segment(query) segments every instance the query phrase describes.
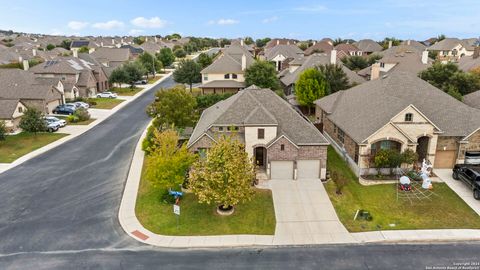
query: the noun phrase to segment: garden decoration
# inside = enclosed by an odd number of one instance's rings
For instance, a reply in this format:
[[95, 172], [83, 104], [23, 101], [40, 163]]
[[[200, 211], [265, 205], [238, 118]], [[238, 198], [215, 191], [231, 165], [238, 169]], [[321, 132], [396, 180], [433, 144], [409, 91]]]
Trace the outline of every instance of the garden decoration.
[[399, 180], [400, 184], [400, 189], [403, 191], [410, 191], [412, 190], [411, 185], [411, 181], [409, 177], [407, 176], [401, 176]]
[[432, 165], [427, 163], [425, 159], [424, 159], [422, 163], [421, 174], [421, 176], [423, 180], [422, 184], [422, 188], [427, 189], [431, 189], [433, 188], [431, 180], [429, 176], [430, 175], [430, 171], [433, 166]]

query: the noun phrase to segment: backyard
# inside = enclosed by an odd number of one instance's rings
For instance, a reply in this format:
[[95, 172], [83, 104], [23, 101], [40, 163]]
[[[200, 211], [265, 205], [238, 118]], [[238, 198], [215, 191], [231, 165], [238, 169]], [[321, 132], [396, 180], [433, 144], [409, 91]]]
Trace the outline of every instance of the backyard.
[[22, 156], [31, 152], [48, 144], [68, 135], [69, 134], [55, 133], [37, 133], [36, 135], [31, 133], [22, 132], [18, 134], [6, 136], [6, 140], [0, 142], [0, 163], [10, 163], [14, 161]]
[[115, 107], [121, 103], [125, 101], [126, 100], [121, 99], [107, 98], [89, 98], [88, 101], [91, 105], [90, 108], [97, 109], [111, 109]]
[[[350, 232], [355, 232], [381, 230], [435, 229], [461, 228], [480, 229], [480, 217], [453, 191], [445, 183], [433, 183], [433, 196], [416, 201], [412, 204], [409, 200], [397, 199], [397, 184], [386, 184], [370, 186], [363, 186], [359, 184], [358, 179], [333, 148], [329, 146], [328, 153], [328, 169], [331, 173], [336, 172], [343, 175], [347, 182], [342, 191], [343, 195], [337, 195], [335, 183], [329, 181], [325, 186], [330, 198], [341, 221]], [[353, 220], [357, 210], [366, 210], [372, 215], [373, 221]]]
[[270, 235], [274, 234], [275, 228], [275, 216], [271, 191], [267, 190], [256, 190], [253, 199], [249, 202], [236, 206], [234, 214], [230, 216], [221, 216], [216, 213], [214, 205], [199, 204], [194, 194], [186, 193], [180, 201], [181, 212], [177, 228], [177, 221], [174, 213], [172, 204], [162, 202], [162, 189], [154, 187], [142, 177], [140, 184], [136, 205], [136, 215], [142, 225], [147, 229], [155, 233], [165, 235], [214, 235], [237, 234], [249, 234]]

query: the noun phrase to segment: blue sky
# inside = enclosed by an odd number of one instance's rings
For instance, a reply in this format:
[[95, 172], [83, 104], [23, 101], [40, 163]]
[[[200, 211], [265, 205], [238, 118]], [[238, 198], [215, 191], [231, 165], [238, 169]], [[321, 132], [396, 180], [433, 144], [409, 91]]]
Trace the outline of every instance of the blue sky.
[[288, 1], [284, 0], [268, 1], [235, 0], [231, 1], [196, 1], [180, 0], [160, 1], [142, 0], [130, 1], [120, 0], [114, 1], [108, 0], [54, 1], [0, 0], [0, 29], [20, 31], [33, 33], [77, 35], [138, 35], [157, 34], [164, 35], [176, 32], [185, 35], [232, 38], [245, 36], [260, 37], [280, 37], [300, 39], [319, 39], [325, 37], [337, 37], [359, 39], [365, 38], [382, 39], [386, 36], [392, 36], [403, 39], [412, 38], [421, 40], [442, 34], [452, 37], [478, 37], [480, 33], [480, 19], [478, 13], [480, 9], [480, 0], [447, 0], [387, 0], [379, 1], [375, 0], [357, 1], [350, 0], [338, 1]]

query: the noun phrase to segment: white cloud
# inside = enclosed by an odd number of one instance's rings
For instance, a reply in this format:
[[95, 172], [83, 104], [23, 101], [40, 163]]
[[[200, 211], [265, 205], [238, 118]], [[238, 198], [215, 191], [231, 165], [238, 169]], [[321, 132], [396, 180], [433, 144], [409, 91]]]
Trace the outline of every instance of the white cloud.
[[321, 5], [313, 5], [311, 6], [302, 6], [294, 8], [294, 10], [304, 12], [310, 12], [314, 13], [317, 12], [322, 12], [327, 10], [327, 8], [325, 6]]
[[278, 20], [278, 17], [277, 16], [273, 16], [273, 17], [266, 18], [262, 20], [262, 23], [270, 23]]
[[143, 33], [144, 31], [145, 30], [135, 29], [131, 29], [129, 32], [130, 35], [139, 35]]
[[216, 21], [215, 20], [211, 20], [206, 24], [213, 25], [215, 24], [220, 25], [229, 25], [238, 24], [239, 22], [238, 20], [230, 19], [220, 19]]
[[105, 30], [109, 30], [117, 28], [122, 28], [124, 25], [124, 23], [120, 21], [115, 20], [111, 20], [109, 21], [96, 23], [92, 25], [94, 28]]
[[70, 29], [75, 30], [80, 30], [88, 26], [89, 23], [88, 22], [76, 21], [69, 21], [67, 25]]
[[153, 17], [149, 19], [142, 17], [138, 17], [130, 21], [132, 24], [138, 27], [145, 28], [162, 28], [166, 26], [167, 22], [168, 21], [163, 20], [158, 17]]

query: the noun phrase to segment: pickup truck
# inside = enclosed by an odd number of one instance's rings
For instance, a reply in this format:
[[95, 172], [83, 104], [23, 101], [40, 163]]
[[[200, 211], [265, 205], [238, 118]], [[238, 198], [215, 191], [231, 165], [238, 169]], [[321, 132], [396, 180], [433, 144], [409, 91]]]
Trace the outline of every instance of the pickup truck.
[[453, 171], [452, 177], [456, 180], [460, 180], [466, 184], [473, 192], [473, 196], [476, 200], [480, 200], [480, 166], [476, 165], [474, 166], [467, 164], [458, 164], [454, 166]]

